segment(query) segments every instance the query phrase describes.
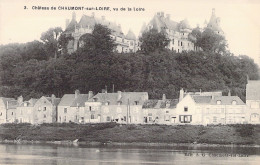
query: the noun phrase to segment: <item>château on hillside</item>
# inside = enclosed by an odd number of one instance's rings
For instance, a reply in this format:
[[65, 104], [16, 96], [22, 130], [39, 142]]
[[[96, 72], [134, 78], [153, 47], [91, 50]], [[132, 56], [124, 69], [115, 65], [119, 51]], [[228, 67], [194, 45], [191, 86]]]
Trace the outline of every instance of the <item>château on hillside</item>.
[[[107, 27], [111, 30], [111, 36], [114, 40], [117, 45], [115, 52], [123, 53], [122, 52], [128, 53], [135, 52], [140, 50], [140, 43], [139, 38], [143, 33], [155, 28], [159, 32], [164, 32], [170, 40], [170, 42], [167, 48], [173, 51], [180, 53], [183, 51], [197, 51], [202, 49], [195, 45], [196, 37], [192, 33], [193, 28], [189, 24], [189, 22], [185, 19], [179, 22], [176, 22], [171, 19], [169, 14], [164, 15], [164, 12], [157, 12], [147, 25], [144, 24], [142, 28], [138, 38], [130, 29], [126, 35], [122, 32], [121, 25], [110, 21], [106, 20], [105, 16], [100, 17], [102, 18], [97, 18], [93, 12], [91, 16], [83, 15], [78, 23], [77, 21], [75, 11], [72, 15], [72, 21], [66, 20], [66, 28], [64, 34], [73, 38], [67, 45], [68, 53], [71, 53], [77, 50], [82, 44], [82, 40], [83, 36], [92, 32], [95, 24], [99, 24], [103, 25]], [[204, 28], [210, 28], [215, 32], [220, 35], [224, 35], [224, 33], [220, 26], [220, 18], [216, 17], [215, 13], [215, 9], [212, 9], [212, 14], [208, 24], [207, 22]], [[197, 30], [203, 31], [204, 29], [196, 27]]]

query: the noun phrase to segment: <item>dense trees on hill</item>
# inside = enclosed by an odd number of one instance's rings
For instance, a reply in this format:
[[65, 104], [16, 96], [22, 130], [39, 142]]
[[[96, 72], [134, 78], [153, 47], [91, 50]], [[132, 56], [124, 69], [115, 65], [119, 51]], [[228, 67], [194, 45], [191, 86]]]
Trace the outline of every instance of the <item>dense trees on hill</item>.
[[[59, 97], [66, 93], [73, 93], [75, 89], [79, 89], [83, 93], [87, 93], [90, 89], [96, 93], [107, 87], [108, 92], [112, 92], [112, 86], [115, 85], [115, 91], [119, 90], [124, 91], [148, 91], [150, 98], [161, 98], [162, 94], [166, 94], [167, 98], [177, 98], [181, 87], [190, 91], [198, 91], [200, 88], [202, 91], [223, 90], [226, 95], [229, 89], [233, 95], [238, 95], [245, 101], [245, 86], [248, 74], [250, 79], [259, 79], [258, 69], [253, 60], [246, 56], [234, 56], [229, 53], [220, 53], [216, 51], [187, 52], [181, 53], [176, 53], [166, 49], [162, 45], [167, 44], [167, 38], [157, 41], [162, 43], [155, 43], [159, 47], [149, 45], [153, 43], [146, 42], [144, 36], [142, 47], [150, 46], [143, 52], [131, 53], [112, 53], [115, 46], [114, 41], [109, 37], [110, 32], [107, 28], [97, 25], [93, 34], [84, 36], [82, 38], [83, 47], [73, 54], [55, 57], [55, 52], [49, 49], [49, 41], [44, 42], [35, 41], [24, 44], [10, 44], [0, 46], [0, 95], [7, 97], [15, 97], [22, 95], [27, 99], [32, 97], [36, 98], [41, 96], [54, 94]], [[67, 42], [61, 34], [59, 41], [54, 40], [58, 47]], [[157, 37], [150, 34], [150, 38]]]

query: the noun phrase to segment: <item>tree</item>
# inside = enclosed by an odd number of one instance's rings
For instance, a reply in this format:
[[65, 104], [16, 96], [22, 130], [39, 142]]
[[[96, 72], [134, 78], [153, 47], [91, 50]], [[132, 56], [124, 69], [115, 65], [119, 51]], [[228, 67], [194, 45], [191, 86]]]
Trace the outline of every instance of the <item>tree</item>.
[[44, 42], [46, 49], [46, 50], [49, 54], [52, 57], [57, 58], [57, 54], [59, 46], [58, 44], [59, 42], [58, 40], [60, 36], [63, 31], [62, 31], [61, 27], [57, 27], [55, 28], [51, 28], [47, 31], [41, 34], [41, 38], [40, 39]]
[[116, 46], [116, 44], [112, 38], [111, 37], [111, 30], [107, 28], [107, 27], [100, 24], [96, 24], [94, 27], [93, 32], [90, 34], [83, 35], [80, 40], [81, 44], [81, 50], [79, 51], [83, 52], [94, 55], [94, 56], [101, 55], [111, 55]]
[[146, 53], [153, 52], [158, 49], [161, 50], [162, 50], [168, 45], [170, 41], [167, 37], [167, 35], [163, 32], [159, 32], [155, 29], [152, 29], [148, 31], [143, 33], [140, 39], [141, 45], [141, 50], [142, 50]]
[[224, 36], [222, 36], [216, 33], [212, 30], [208, 28], [207, 28], [202, 32], [201, 37], [198, 38], [197, 41], [196, 45], [200, 47], [205, 51], [208, 52], [212, 52], [224, 54], [226, 52], [227, 44], [225, 39]]

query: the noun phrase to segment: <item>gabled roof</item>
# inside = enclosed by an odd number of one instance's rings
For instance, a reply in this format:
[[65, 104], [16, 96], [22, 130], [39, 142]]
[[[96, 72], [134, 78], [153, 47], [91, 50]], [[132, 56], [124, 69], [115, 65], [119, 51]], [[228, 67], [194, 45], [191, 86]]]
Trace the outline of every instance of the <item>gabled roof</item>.
[[246, 86], [246, 100], [260, 100], [260, 80], [248, 80], [248, 82]]
[[88, 96], [90, 95], [86, 94], [79, 94], [78, 97], [75, 97], [75, 94], [65, 94], [61, 99], [59, 105], [60, 106], [65, 106], [78, 107], [78, 106], [82, 107], [86, 104], [83, 104], [88, 100]]
[[[58, 105], [60, 102], [61, 98], [56, 98], [52, 99], [51, 97], [45, 97], [52, 105], [57, 106], [58, 106]], [[53, 103], [52, 101], [53, 99]]]
[[13, 99], [15, 98], [10, 98], [0, 97], [0, 99], [2, 99], [4, 103], [5, 107], [6, 109], [7, 107], [7, 103], [8, 105], [8, 109], [16, 108], [17, 106], [17, 100]]
[[218, 97], [214, 97], [211, 101], [211, 104], [217, 104], [217, 101], [220, 101], [220, 104], [223, 105], [232, 105], [232, 102], [235, 101], [236, 101], [236, 105], [245, 105], [245, 103], [237, 96], [216, 96]]
[[16, 107], [24, 107], [24, 103], [27, 103], [27, 106], [25, 107], [34, 107], [35, 103], [39, 100], [38, 99], [32, 98], [30, 100], [26, 101], [24, 101], [19, 105]]
[[147, 99], [148, 101], [148, 93], [146, 92], [121, 92], [121, 96], [120, 98], [118, 93], [99, 93], [91, 99], [87, 101], [92, 102], [95, 100], [104, 104], [108, 102], [109, 102], [109, 105], [117, 105], [120, 101], [121, 103], [121, 105], [128, 105], [128, 100], [130, 105], [135, 105], [137, 100], [138, 104], [139, 105], [143, 105], [143, 104]]

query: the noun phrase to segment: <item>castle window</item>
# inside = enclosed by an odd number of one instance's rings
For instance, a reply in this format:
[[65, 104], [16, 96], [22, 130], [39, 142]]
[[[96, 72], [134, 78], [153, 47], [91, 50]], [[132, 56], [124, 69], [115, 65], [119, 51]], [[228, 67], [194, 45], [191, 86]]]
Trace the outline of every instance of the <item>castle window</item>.
[[182, 43], [181, 41], [181, 45], [182, 47]]
[[188, 112], [188, 107], [184, 107], [184, 112]]
[[91, 119], [94, 119], [94, 114], [91, 114]]
[[13, 112], [10, 114], [13, 115], [15, 113]]
[[178, 43], [178, 47], [180, 43], [180, 42], [179, 40]]
[[132, 42], [131, 40], [130, 45], [133, 46], [133, 41]]
[[172, 41], [172, 42], [174, 46], [174, 38]]
[[0, 116], [2, 116], [2, 112], [1, 111]]
[[178, 48], [178, 52], [179, 54], [179, 50]]
[[44, 114], [43, 118], [46, 118], [46, 114]]
[[45, 107], [43, 107], [43, 111], [46, 111], [47, 108]]
[[89, 105], [89, 111], [93, 110], [92, 109], [91, 105], [90, 107]]
[[64, 108], [64, 113], [67, 113], [67, 108]]

